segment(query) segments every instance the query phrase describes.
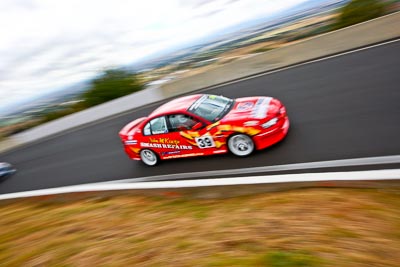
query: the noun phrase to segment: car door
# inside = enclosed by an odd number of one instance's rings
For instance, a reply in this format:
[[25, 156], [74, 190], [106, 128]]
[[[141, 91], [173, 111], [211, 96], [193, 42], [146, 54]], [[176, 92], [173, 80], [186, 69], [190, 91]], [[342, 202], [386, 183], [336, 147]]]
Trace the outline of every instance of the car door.
[[[151, 149], [159, 155], [162, 159], [183, 157], [192, 155], [195, 148], [193, 145], [185, 141], [180, 134], [181, 130], [190, 129], [191, 125], [187, 124], [185, 127], [183, 123], [184, 122], [183, 118], [171, 116], [171, 120], [173, 124], [169, 121], [170, 116], [161, 116], [152, 119], [144, 126], [143, 131], [143, 140], [140, 144], [141, 148], [147, 148]], [[190, 123], [190, 120], [185, 122]]]
[[143, 137], [140, 143], [140, 148], [148, 148], [152, 150], [158, 154], [158, 155], [162, 156], [162, 153], [169, 149], [165, 140], [168, 140], [170, 135], [168, 128], [167, 121], [165, 116], [161, 116], [152, 119], [144, 126], [143, 131]]
[[215, 150], [216, 145], [212, 136], [208, 132], [206, 123], [192, 116], [185, 114], [172, 114], [167, 116], [167, 120], [169, 127], [171, 133], [176, 140], [180, 140], [180, 144], [186, 146], [190, 148], [180, 152], [181, 156], [198, 156], [202, 155], [213, 154]]
[[180, 113], [175, 114], [171, 114], [166, 116], [169, 133], [167, 142], [171, 144], [175, 148], [164, 152], [163, 157], [166, 158], [174, 158], [195, 156], [203, 154], [197, 151], [198, 149], [195, 143], [191, 139], [185, 138], [185, 132], [192, 131], [194, 126], [197, 124], [197, 127], [203, 126], [203, 123], [190, 116]]

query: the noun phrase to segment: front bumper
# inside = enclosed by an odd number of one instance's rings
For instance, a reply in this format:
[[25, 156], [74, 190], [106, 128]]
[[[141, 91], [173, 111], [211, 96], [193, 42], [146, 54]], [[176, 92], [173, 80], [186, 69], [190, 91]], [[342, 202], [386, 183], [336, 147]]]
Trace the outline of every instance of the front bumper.
[[254, 136], [253, 137], [254, 143], [255, 141], [256, 149], [259, 150], [264, 149], [280, 141], [287, 135], [290, 124], [289, 119], [286, 115], [285, 117], [280, 119], [280, 122], [278, 122], [277, 126], [272, 129], [267, 129], [264, 131]]

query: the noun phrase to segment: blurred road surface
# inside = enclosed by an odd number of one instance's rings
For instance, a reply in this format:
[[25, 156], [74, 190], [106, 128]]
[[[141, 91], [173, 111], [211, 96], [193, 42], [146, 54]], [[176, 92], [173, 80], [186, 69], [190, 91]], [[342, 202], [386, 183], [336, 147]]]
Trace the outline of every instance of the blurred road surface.
[[[286, 105], [291, 122], [291, 128], [287, 137], [282, 143], [246, 158], [237, 158], [231, 155], [222, 155], [206, 157], [165, 161], [155, 168], [146, 167], [142, 163], [131, 160], [125, 155], [117, 133], [125, 124], [134, 119], [148, 114], [161, 103], [137, 109], [127, 114], [10, 151], [0, 155], [0, 160], [11, 162], [18, 170], [17, 174], [0, 184], [0, 193], [6, 193], [80, 184], [165, 174], [241, 168], [352, 158], [383, 156], [400, 154], [400, 41], [381, 46], [289, 69], [205, 91], [214, 94], [220, 94], [233, 98], [257, 95], [266, 95], [278, 98]], [[379, 168], [400, 167], [399, 164]], [[357, 169], [368, 169], [365, 165]], [[344, 171], [350, 168], [337, 168]]]

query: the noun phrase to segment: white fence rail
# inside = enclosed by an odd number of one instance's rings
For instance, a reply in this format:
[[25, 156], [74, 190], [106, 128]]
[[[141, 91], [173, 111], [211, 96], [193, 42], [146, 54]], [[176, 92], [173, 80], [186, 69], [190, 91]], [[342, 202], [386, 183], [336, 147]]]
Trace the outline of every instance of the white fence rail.
[[129, 190], [129, 194], [135, 195], [184, 197], [199, 198], [221, 198], [265, 192], [271, 192], [309, 187], [337, 187], [360, 188], [391, 188], [400, 186], [400, 169], [387, 170], [320, 173], [292, 174], [265, 176], [252, 176], [248, 177], [192, 180], [150, 182], [128, 183], [104, 183], [80, 185], [14, 193], [0, 195], [0, 200], [6, 200], [33, 197], [54, 196], [59, 196], [72, 194], [72, 197], [79, 197], [78, 193], [82, 193], [86, 196], [93, 194], [97, 196], [119, 194], [123, 191]]

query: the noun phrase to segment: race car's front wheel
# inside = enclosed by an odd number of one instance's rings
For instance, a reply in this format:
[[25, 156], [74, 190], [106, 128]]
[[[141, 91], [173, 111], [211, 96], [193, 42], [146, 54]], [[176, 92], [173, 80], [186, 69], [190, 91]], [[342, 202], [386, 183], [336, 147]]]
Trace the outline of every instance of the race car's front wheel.
[[235, 154], [234, 155], [242, 157], [250, 155], [254, 150], [255, 146], [253, 140], [248, 135], [242, 134], [238, 134], [231, 136], [228, 141], [228, 147], [231, 153]]
[[143, 163], [149, 166], [153, 166], [157, 164], [158, 162], [158, 158], [156, 154], [151, 150], [147, 149], [143, 149], [142, 151], [141, 149], [140, 156]]

